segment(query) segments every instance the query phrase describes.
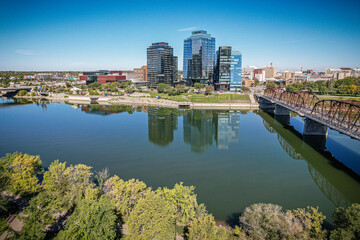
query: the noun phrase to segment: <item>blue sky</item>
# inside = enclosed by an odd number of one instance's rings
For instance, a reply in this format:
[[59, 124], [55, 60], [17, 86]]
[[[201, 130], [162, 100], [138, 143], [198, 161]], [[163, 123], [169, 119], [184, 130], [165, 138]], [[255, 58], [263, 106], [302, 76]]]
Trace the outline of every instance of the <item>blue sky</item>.
[[75, 1], [0, 0], [0, 70], [86, 70], [109, 69], [131, 69], [146, 64], [146, 48], [154, 42], [167, 41], [174, 49], [175, 55], [179, 57], [179, 69], [182, 69], [183, 49], [183, 40], [189, 36], [192, 30], [204, 29], [216, 39], [216, 47], [229, 45], [243, 53], [243, 66], [252, 65], [260, 67], [272, 63], [282, 69], [316, 68], [314, 70], [322, 70], [328, 67], [360, 67], [360, 1], [319, 1], [297, 1], [293, 0], [283, 1], [210, 1], [177, 1], [173, 0], [163, 1], [120, 1]]

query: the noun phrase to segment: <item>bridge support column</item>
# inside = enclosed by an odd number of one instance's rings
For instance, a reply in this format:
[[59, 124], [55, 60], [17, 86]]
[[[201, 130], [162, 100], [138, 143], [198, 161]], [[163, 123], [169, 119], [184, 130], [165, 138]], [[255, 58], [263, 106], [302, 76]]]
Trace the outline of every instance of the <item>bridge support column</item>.
[[259, 97], [258, 100], [260, 107], [260, 108], [265, 109], [273, 109], [275, 108], [275, 104], [268, 100], [261, 97]]
[[327, 127], [322, 124], [307, 118], [306, 117], [305, 121], [303, 133], [303, 135], [322, 135], [327, 136], [328, 130], [327, 132]]
[[258, 102], [261, 110], [262, 109], [264, 112], [273, 113], [273, 112], [275, 108], [275, 104], [270, 101], [267, 100], [263, 98], [259, 97], [258, 100]]
[[281, 106], [276, 104], [275, 106], [275, 110], [274, 115], [285, 116], [290, 116], [290, 111], [287, 109]]
[[290, 115], [274, 115], [274, 119], [283, 125], [289, 125], [290, 123]]

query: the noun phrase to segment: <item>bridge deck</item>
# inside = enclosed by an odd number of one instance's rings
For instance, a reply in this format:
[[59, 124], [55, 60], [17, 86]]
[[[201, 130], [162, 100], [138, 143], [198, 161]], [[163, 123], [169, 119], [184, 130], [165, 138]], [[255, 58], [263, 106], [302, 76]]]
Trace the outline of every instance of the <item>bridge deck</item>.
[[293, 107], [285, 103], [278, 100], [275, 100], [269, 97], [260, 94], [256, 96], [259, 98], [262, 98], [274, 104], [280, 105], [280, 106], [292, 111], [298, 114], [303, 117], [305, 117], [322, 124], [341, 133], [345, 134], [355, 139], [360, 140], [360, 132], [356, 131], [352, 131], [348, 129], [349, 128], [344, 125], [334, 124], [334, 123], [327, 120], [328, 119], [320, 118], [311, 113], [311, 110], [306, 109], [302, 109], [300, 110]]

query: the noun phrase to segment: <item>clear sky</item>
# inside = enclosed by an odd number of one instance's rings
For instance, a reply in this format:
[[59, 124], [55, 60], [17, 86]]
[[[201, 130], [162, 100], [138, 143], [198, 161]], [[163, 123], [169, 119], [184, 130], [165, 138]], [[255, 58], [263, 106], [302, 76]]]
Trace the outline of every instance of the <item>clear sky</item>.
[[0, 0], [0, 70], [69, 70], [132, 69], [146, 64], [146, 48], [154, 42], [167, 41], [174, 49], [175, 55], [179, 57], [179, 69], [182, 70], [183, 48], [183, 40], [189, 36], [192, 30], [205, 30], [216, 38], [216, 47], [229, 45], [243, 53], [243, 66], [252, 65], [260, 67], [271, 63], [281, 69], [315, 68], [315, 70], [322, 70], [328, 67], [360, 67], [360, 0], [351, 1], [347, 0], [323, 0], [251, 1], [230, 1], [224, 0], [218, 1], [176, 0], [160, 1], [154, 0], [138, 1], [134, 0], [122, 1], [90, 1], [46, 0], [42, 1], [32, 0]]

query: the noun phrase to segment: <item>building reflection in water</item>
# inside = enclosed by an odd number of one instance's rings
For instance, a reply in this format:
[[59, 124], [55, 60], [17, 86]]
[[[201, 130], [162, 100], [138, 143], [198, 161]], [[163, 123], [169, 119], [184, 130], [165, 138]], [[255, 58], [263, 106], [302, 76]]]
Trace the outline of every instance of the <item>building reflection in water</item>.
[[178, 127], [178, 118], [176, 109], [161, 108], [157, 108], [150, 107], [148, 110], [148, 130], [149, 140], [153, 143], [160, 146], [167, 146], [173, 141], [174, 137], [174, 132]]
[[228, 149], [229, 147], [229, 143], [234, 142], [238, 142], [239, 135], [240, 113], [241, 112], [228, 111], [226, 112], [221, 112], [217, 114], [217, 130], [216, 143], [218, 148], [221, 149]]
[[216, 116], [213, 111], [209, 110], [193, 110], [187, 112], [183, 117], [183, 134], [184, 142], [191, 145], [191, 151], [200, 153], [205, 151], [207, 148], [213, 144], [215, 133], [216, 128], [214, 119]]

